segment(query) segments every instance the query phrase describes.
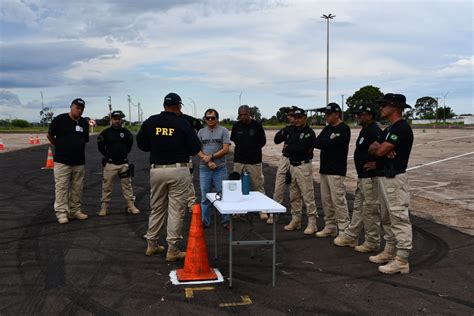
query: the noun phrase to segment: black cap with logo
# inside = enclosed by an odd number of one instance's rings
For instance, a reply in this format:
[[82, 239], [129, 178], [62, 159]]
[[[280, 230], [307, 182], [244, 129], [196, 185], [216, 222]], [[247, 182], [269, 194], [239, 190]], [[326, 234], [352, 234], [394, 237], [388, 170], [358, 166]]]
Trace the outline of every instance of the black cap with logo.
[[340, 113], [341, 111], [341, 110], [340, 106], [336, 103], [332, 102], [334, 103], [329, 103], [326, 107], [318, 108], [317, 111], [325, 113], [330, 113], [335, 112]]
[[124, 118], [125, 116], [125, 115], [122, 111], [118, 110], [116, 110], [111, 113], [111, 117], [117, 117]]
[[355, 114], [360, 114], [364, 112], [366, 112], [372, 114], [372, 115], [376, 115], [376, 109], [372, 106], [369, 104], [362, 104], [358, 106], [357, 106], [354, 111]]
[[73, 100], [71, 104], [72, 106], [73, 104], [83, 108], [85, 107], [85, 102], [84, 100], [80, 98], [77, 98]]
[[181, 97], [177, 94], [175, 93], [170, 93], [165, 96], [163, 105], [166, 106], [173, 106], [178, 105], [182, 103]]

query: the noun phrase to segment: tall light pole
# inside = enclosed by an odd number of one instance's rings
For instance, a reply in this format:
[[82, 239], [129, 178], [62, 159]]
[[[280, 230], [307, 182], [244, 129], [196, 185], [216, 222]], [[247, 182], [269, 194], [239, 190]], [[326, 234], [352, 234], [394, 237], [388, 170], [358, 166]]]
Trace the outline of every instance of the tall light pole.
[[437, 125], [438, 121], [438, 99], [440, 98], [436, 97], [436, 103], [435, 118], [435, 122]]
[[327, 62], [326, 81], [326, 105], [329, 104], [329, 20], [333, 19], [336, 16], [332, 14], [326, 15], [324, 14], [320, 17], [327, 20]]
[[108, 103], [109, 101], [108, 105], [109, 111], [109, 123], [111, 120], [111, 115], [112, 109], [111, 96], [108, 97]]
[[344, 121], [344, 94], [341, 95], [342, 100], [341, 105], [342, 109], [341, 116], [342, 121]]
[[449, 93], [449, 91], [444, 94], [442, 94], [443, 96], [443, 122], [445, 125], [446, 121], [446, 105], [445, 103], [446, 97]]
[[129, 94], [128, 96], [129, 112], [129, 126], [131, 126], [131, 97]]
[[137, 113], [138, 121], [139, 125], [141, 123], [140, 116], [141, 109], [140, 106], [140, 102], [137, 103], [138, 107], [138, 111]]
[[241, 102], [242, 92], [242, 90], [239, 95], [239, 108], [241, 106]]
[[193, 117], [196, 117], [197, 113], [197, 107], [195, 101], [191, 98], [189, 96], [188, 100], [189, 99], [193, 105]]

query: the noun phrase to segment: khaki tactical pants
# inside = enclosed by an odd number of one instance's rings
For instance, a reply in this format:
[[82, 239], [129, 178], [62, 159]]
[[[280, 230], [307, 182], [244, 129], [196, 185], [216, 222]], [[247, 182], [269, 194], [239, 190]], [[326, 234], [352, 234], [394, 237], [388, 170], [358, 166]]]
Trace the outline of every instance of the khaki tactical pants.
[[302, 212], [301, 196], [305, 204], [307, 216], [317, 216], [317, 211], [315, 201], [313, 182], [312, 171], [312, 162], [296, 166], [290, 166], [290, 172], [292, 177], [292, 181], [289, 192], [290, 194], [290, 200], [291, 214], [300, 216]]
[[166, 216], [167, 218], [167, 235], [168, 251], [178, 251], [177, 243], [181, 238], [181, 232], [187, 204], [186, 198], [189, 192], [190, 173], [188, 167], [174, 167], [170, 168], [152, 168], [150, 171], [150, 196], [151, 210], [149, 220], [148, 229], [145, 238], [152, 244], [158, 243], [161, 231], [165, 223]]
[[254, 191], [257, 191], [262, 193], [265, 194], [264, 185], [264, 178], [262, 166], [262, 163], [254, 164], [243, 164], [235, 162], [234, 165], [234, 171], [239, 173], [240, 174], [244, 168], [245, 168], [250, 175], [250, 179], [251, 185]]
[[55, 198], [54, 207], [56, 215], [58, 218], [63, 216], [72, 215], [81, 210], [82, 197], [83, 191], [85, 168], [84, 170], [84, 165], [80, 165], [72, 166], [56, 162], [55, 161], [54, 168], [55, 190]]
[[409, 217], [409, 212], [408, 208], [409, 204], [408, 178], [406, 173], [396, 175], [394, 178], [378, 177], [378, 185], [381, 210], [381, 219], [385, 234], [386, 247], [396, 248], [397, 256], [407, 260], [412, 248], [412, 226]]
[[279, 161], [279, 162], [276, 174], [275, 185], [274, 190], [273, 201], [274, 199], [277, 203], [282, 204], [283, 202], [284, 194], [286, 186], [286, 173], [289, 171], [290, 167], [290, 163], [288, 158], [284, 156], [283, 155]]
[[351, 221], [349, 226], [344, 232], [344, 238], [351, 240], [357, 239], [363, 227], [365, 232], [365, 243], [371, 247], [378, 247], [380, 243], [380, 206], [378, 192], [378, 182], [376, 177], [371, 178], [358, 178]]
[[[126, 172], [130, 166], [126, 163], [118, 165], [109, 163], [107, 163], [103, 169], [102, 199], [101, 198], [102, 203], [106, 203], [110, 202], [113, 188], [113, 182], [115, 177], [120, 173]], [[126, 178], [120, 178], [122, 193], [125, 199], [125, 200], [133, 202], [135, 201], [135, 197], [133, 194], [132, 183], [131, 176]]]
[[344, 183], [345, 176], [320, 174], [320, 185], [322, 205], [325, 216], [325, 227], [337, 231], [337, 228], [341, 234], [348, 226], [350, 222], [349, 217], [347, 203], [345, 195], [346, 191]]

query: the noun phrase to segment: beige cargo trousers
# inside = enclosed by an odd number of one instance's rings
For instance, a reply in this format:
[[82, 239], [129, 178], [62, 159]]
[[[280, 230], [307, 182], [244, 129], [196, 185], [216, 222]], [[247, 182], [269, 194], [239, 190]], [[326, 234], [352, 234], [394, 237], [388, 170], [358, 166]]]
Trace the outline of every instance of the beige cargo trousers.
[[[112, 189], [113, 191], [113, 182], [116, 176], [128, 170], [129, 166], [127, 163], [118, 165], [110, 163], [107, 163], [103, 169], [103, 177], [102, 194], [101, 203], [109, 203], [111, 199]], [[127, 202], [135, 202], [135, 197], [133, 193], [132, 182], [131, 177], [120, 178], [121, 187], [123, 196]]]
[[65, 216], [74, 217], [74, 214], [81, 211], [81, 207], [85, 172], [84, 165], [75, 165], [73, 166], [55, 162], [54, 165], [55, 193], [55, 200], [54, 205], [55, 213], [58, 219]]

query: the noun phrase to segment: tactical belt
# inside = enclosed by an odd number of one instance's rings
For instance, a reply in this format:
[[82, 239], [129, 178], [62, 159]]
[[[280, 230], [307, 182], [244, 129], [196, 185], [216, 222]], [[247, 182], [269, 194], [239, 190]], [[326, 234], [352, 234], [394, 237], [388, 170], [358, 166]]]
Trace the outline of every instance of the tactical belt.
[[302, 161], [294, 162], [296, 161], [290, 161], [290, 164], [293, 166], [299, 166], [304, 164], [311, 163], [311, 160], [306, 160]]
[[152, 169], [157, 168], [179, 168], [184, 167], [189, 168], [191, 167], [189, 163], [176, 163], [172, 164], [167, 164], [163, 165], [153, 164], [151, 166]]

